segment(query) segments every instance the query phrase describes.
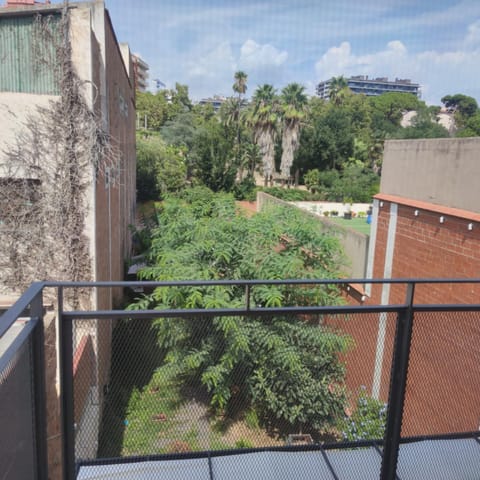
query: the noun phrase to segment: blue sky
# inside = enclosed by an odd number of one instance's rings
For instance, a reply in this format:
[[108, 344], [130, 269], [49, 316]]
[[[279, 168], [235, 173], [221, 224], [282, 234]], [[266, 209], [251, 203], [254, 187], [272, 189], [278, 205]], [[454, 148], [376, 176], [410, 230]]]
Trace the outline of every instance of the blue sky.
[[177, 82], [188, 84], [191, 98], [196, 100], [216, 94], [230, 96], [234, 71], [243, 70], [248, 74], [248, 93], [252, 94], [258, 84], [271, 83], [279, 90], [290, 82], [300, 82], [312, 95], [316, 83], [332, 76], [364, 74], [374, 77], [409, 78], [422, 85], [422, 98], [430, 104], [440, 104], [440, 98], [446, 94], [463, 93], [473, 96], [480, 102], [480, 0], [239, 0], [106, 0], [118, 40], [129, 44], [132, 51], [139, 54], [150, 66], [150, 79], [158, 78], [170, 88]]

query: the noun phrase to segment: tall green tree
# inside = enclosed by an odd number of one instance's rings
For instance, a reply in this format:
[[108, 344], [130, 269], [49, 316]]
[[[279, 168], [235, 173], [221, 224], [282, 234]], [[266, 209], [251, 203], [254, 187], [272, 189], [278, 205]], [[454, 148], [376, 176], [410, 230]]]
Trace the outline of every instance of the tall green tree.
[[137, 135], [137, 193], [138, 199], [142, 201], [149, 200], [158, 200], [163, 198], [166, 194], [180, 190], [185, 186], [187, 169], [184, 154], [181, 148], [166, 145], [157, 134], [144, 138], [140, 135]]
[[[158, 319], [156, 323], [159, 343], [177, 370], [180, 379], [199, 382], [208, 390], [212, 407], [230, 416], [248, 409], [254, 409], [263, 424], [270, 425], [280, 421], [289, 433], [322, 429], [342, 415], [345, 403], [344, 368], [337, 354], [349, 348], [349, 339], [331, 331], [306, 318], [279, 315], [272, 317], [235, 317]], [[154, 280], [210, 279], [237, 279], [320, 278], [337, 276], [340, 254], [338, 240], [328, 235], [319, 222], [306, 222], [303, 214], [295, 209], [276, 209], [248, 218], [236, 214], [233, 197], [224, 195], [213, 195], [204, 188], [187, 189], [181, 198], [170, 198], [163, 204], [158, 228], [153, 231], [152, 247], [148, 257], [149, 266], [142, 272], [142, 278]], [[233, 286], [160, 288], [137, 304], [136, 308], [234, 308], [244, 304], [244, 289]], [[266, 285], [251, 289], [251, 304], [266, 307], [285, 305], [325, 305], [339, 302], [339, 296], [335, 289], [304, 286], [297, 289], [275, 285]]]
[[238, 98], [241, 99], [245, 94], [247, 90], [247, 82], [248, 76], [245, 72], [241, 71], [237, 71], [234, 75], [234, 79], [235, 81], [232, 88], [234, 92], [238, 94]]
[[472, 115], [466, 120], [462, 129], [457, 132], [457, 137], [465, 137], [480, 136], [480, 110], [476, 110], [478, 111]]
[[456, 136], [463, 137], [474, 136], [479, 135], [480, 130], [478, 122], [478, 115], [479, 110], [477, 101], [472, 97], [462, 94], [456, 94], [454, 95], [450, 95], [444, 96], [441, 100], [444, 105], [449, 109], [454, 112], [455, 123], [458, 130], [457, 131]]
[[341, 169], [343, 163], [353, 156], [354, 148], [354, 137], [350, 118], [346, 111], [330, 104], [326, 109], [320, 109], [314, 114], [309, 116], [309, 123], [301, 132], [299, 148], [295, 157], [294, 166], [299, 169], [302, 174], [308, 171], [316, 168], [320, 170], [333, 169]]
[[136, 99], [137, 127], [143, 129], [154, 130], [158, 131], [168, 119], [168, 104], [164, 92], [159, 92], [155, 95], [149, 92], [136, 92]]
[[172, 120], [179, 114], [186, 112], [191, 111], [193, 107], [192, 103], [189, 97], [189, 89], [187, 85], [181, 84], [177, 82], [174, 89], [169, 90], [165, 92], [168, 102], [168, 120]]
[[259, 147], [262, 155], [262, 163], [265, 187], [268, 184], [275, 170], [275, 166], [274, 162], [275, 156], [275, 142], [277, 134], [277, 123], [279, 116], [279, 102], [274, 87], [269, 84], [264, 84], [255, 90], [252, 100], [253, 105], [249, 117], [249, 122], [253, 129], [254, 141]]
[[241, 127], [240, 120], [241, 122], [240, 111], [242, 106], [243, 98], [247, 90], [247, 82], [248, 76], [245, 72], [241, 71], [236, 71], [234, 77], [235, 81], [233, 85], [233, 91], [238, 94], [236, 103], [237, 111], [236, 119], [237, 125], [237, 138], [236, 136], [237, 143], [237, 147], [238, 155], [240, 158], [241, 132]]
[[197, 127], [193, 140], [192, 147], [189, 154], [192, 170], [192, 174], [195, 179], [215, 192], [222, 191], [230, 191], [234, 186], [237, 173], [238, 165], [235, 157], [234, 144], [235, 131], [223, 125], [218, 121], [217, 117], [214, 117], [198, 128]]
[[389, 122], [391, 126], [395, 128], [400, 126], [400, 122], [403, 114], [409, 111], [415, 110], [423, 104], [415, 95], [408, 93], [388, 92], [377, 96], [369, 97], [370, 102], [372, 106], [374, 114], [377, 113], [384, 122]]
[[462, 118], [467, 118], [475, 114], [478, 109], [478, 104], [476, 100], [472, 97], [462, 94], [456, 94], [454, 95], [447, 95], [441, 98], [441, 102], [448, 108], [453, 110], [459, 113]]
[[342, 75], [337, 77], [333, 77], [330, 83], [329, 88], [329, 98], [331, 102], [335, 105], [340, 105], [343, 101], [346, 91], [348, 91], [348, 81]]
[[299, 136], [301, 123], [305, 116], [305, 111], [307, 103], [307, 98], [304, 87], [297, 83], [291, 83], [284, 88], [281, 93], [281, 109], [283, 124], [282, 141], [281, 174], [286, 178], [290, 178], [292, 163], [293, 165], [294, 155], [299, 145]]

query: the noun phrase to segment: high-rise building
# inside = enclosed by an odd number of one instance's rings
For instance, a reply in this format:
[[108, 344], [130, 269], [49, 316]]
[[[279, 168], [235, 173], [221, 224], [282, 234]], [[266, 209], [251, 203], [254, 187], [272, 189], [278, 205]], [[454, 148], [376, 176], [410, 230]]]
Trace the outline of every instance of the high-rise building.
[[[369, 79], [368, 76], [359, 75], [346, 78], [348, 88], [355, 94], [363, 94], [369, 96], [377, 96], [383, 93], [391, 92], [406, 93], [411, 93], [420, 98], [420, 85], [416, 83], [412, 83], [411, 79], [400, 79], [396, 78], [395, 81], [389, 81], [387, 77], [380, 77]], [[319, 97], [328, 100], [329, 98], [330, 88], [333, 78], [321, 82], [317, 85], [316, 92]]]
[[148, 77], [149, 65], [137, 54], [132, 54], [132, 58], [134, 74], [135, 89], [141, 92], [145, 92], [148, 86]]

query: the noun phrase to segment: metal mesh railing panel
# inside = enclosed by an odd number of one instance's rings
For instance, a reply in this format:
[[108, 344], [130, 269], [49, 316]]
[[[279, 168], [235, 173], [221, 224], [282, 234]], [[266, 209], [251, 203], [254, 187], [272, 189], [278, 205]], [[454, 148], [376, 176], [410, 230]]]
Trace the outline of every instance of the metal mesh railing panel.
[[298, 446], [322, 442], [342, 442], [383, 437], [396, 315], [364, 313], [334, 316], [298, 315], [271, 317], [227, 317], [150, 320], [140, 319], [118, 321], [112, 331], [110, 373], [104, 380], [97, 366], [103, 344], [101, 323], [110, 321], [75, 321], [74, 378], [75, 446], [77, 461], [99, 458], [188, 454], [196, 452]]
[[19, 349], [3, 371], [0, 371], [0, 423], [1, 427], [0, 442], [0, 479], [5, 480], [14, 480], [24, 478], [35, 478], [36, 465], [34, 420], [33, 411], [32, 364], [30, 340], [27, 340]]
[[478, 407], [478, 399], [480, 395], [480, 316], [478, 312], [456, 312], [415, 313], [408, 372], [404, 414], [402, 428], [402, 436], [431, 435], [474, 431], [478, 430], [480, 423], [480, 411]]

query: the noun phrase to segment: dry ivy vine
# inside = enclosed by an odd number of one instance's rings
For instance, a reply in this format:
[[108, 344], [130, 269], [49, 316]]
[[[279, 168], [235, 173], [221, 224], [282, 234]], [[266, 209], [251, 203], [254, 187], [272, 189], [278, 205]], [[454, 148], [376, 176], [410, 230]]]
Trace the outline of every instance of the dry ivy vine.
[[[32, 28], [32, 53], [36, 70], [52, 69], [59, 89], [59, 97], [46, 107], [37, 107], [34, 114], [28, 117], [14, 144], [6, 147], [3, 152], [4, 164], [0, 164], [0, 238], [2, 249], [0, 256], [0, 285], [19, 293], [33, 281], [49, 279], [56, 280], [83, 281], [92, 280], [92, 266], [88, 239], [85, 233], [86, 218], [89, 207], [86, 192], [92, 181], [102, 178], [108, 172], [118, 171], [117, 160], [119, 156], [108, 135], [101, 127], [101, 120], [88, 105], [83, 93], [86, 83], [79, 78], [73, 65], [69, 29], [69, 13], [68, 2], [64, 2], [61, 19], [53, 23], [51, 16], [37, 15]], [[68, 300], [74, 308], [89, 301], [85, 291], [73, 290]], [[53, 46], [54, 56], [48, 47]]]

